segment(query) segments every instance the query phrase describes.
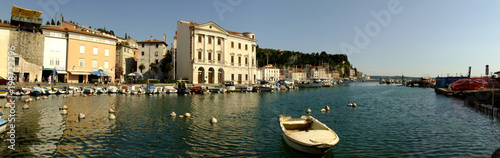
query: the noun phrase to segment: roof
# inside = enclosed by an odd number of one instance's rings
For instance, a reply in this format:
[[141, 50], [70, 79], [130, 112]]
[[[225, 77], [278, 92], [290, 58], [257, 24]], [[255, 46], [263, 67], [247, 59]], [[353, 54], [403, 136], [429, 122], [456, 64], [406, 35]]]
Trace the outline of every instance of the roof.
[[14, 15], [21, 15], [30, 17], [34, 17], [39, 18], [39, 17], [42, 13], [41, 11], [37, 11], [28, 9], [21, 8], [15, 5], [13, 5], [11, 14]]
[[196, 26], [203, 25], [207, 24], [212, 23], [216, 25], [228, 33], [232, 35], [234, 35], [242, 37], [252, 39], [246, 36], [242, 33], [228, 30], [224, 29], [212, 21], [206, 23], [200, 24], [195, 22], [189, 21], [190, 22], [184, 21], [180, 21], [181, 23], [191, 26]]
[[71, 32], [83, 34], [94, 36], [106, 38], [111, 39], [117, 39], [115, 38], [103, 35], [91, 33], [89, 32], [77, 30], [74, 29], [64, 28], [49, 26], [42, 26], [42, 30], [44, 29], [51, 30], [67, 32]]
[[43, 29], [50, 30], [60, 31], [67, 32], [67, 29], [62, 28], [58, 27], [50, 26], [43, 26], [41, 27], [43, 31]]
[[7, 27], [16, 28], [16, 27], [9, 24], [6, 24], [0, 23], [0, 27]]
[[154, 39], [153, 40], [149, 40], [139, 41], [136, 43], [165, 43], [165, 42], [160, 40]]

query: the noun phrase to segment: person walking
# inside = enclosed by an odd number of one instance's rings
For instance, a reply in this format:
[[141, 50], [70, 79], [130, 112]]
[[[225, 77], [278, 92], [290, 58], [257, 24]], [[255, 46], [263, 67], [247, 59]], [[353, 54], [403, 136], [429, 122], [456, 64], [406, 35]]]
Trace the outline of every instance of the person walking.
[[49, 86], [51, 83], [52, 75], [49, 75], [47, 79], [48, 81]]
[[36, 75], [36, 77], [34, 81], [36, 84], [38, 81], [38, 75]]

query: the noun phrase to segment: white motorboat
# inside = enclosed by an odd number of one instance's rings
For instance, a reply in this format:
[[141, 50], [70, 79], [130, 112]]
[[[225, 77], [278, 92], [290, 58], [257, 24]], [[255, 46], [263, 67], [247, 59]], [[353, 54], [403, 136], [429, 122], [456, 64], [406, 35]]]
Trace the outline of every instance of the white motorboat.
[[43, 87], [44, 95], [49, 95], [56, 94], [56, 91], [52, 90], [52, 88], [50, 87], [45, 87], [44, 89]]
[[155, 87], [156, 94], [164, 93], [163, 92], [163, 87]]
[[94, 91], [98, 93], [106, 93], [107, 92], [104, 88], [100, 87], [94, 87]]
[[236, 88], [233, 81], [225, 81], [225, 89], [230, 92], [237, 90], [236, 89]]
[[117, 93], [118, 92], [118, 88], [115, 86], [108, 86], [107, 88], [107, 92], [110, 93]]
[[311, 81], [299, 84], [298, 87], [301, 88], [318, 88], [323, 86], [323, 82], [319, 81], [318, 81], [314, 80], [316, 81]]
[[177, 93], [177, 89], [174, 88], [174, 86], [164, 86], [164, 88], [163, 88], [165, 93]]
[[120, 89], [120, 93], [125, 94], [130, 94], [130, 91], [128, 86], [121, 86]]
[[137, 94], [144, 94], [145, 91], [140, 87], [142, 86], [135, 85], [133, 86], [132, 86], [130, 90], [132, 94], [136, 95]]
[[89, 87], [83, 87], [83, 93], [89, 94], [90, 93], [94, 93], [94, 89]]
[[335, 132], [319, 121], [311, 116], [303, 116], [300, 118], [292, 118], [288, 116], [284, 116], [282, 113], [279, 118], [280, 128], [281, 126], [282, 135], [287, 144], [291, 147], [297, 150], [305, 153], [314, 154], [325, 154], [335, 145], [339, 142], [339, 138]]

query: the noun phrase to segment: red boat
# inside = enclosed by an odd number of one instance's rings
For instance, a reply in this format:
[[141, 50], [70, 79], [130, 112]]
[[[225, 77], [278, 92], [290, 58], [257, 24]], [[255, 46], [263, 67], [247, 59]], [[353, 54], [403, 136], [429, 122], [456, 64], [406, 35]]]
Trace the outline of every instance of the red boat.
[[460, 90], [479, 90], [481, 87], [486, 88], [487, 84], [488, 84], [486, 76], [482, 78], [470, 78], [460, 79], [452, 83], [452, 89], [453, 91]]

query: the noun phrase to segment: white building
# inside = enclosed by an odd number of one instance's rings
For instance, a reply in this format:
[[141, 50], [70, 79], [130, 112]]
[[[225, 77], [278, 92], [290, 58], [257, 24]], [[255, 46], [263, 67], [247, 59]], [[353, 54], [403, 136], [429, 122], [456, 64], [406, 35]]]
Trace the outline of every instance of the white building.
[[208, 84], [222, 83], [225, 81], [233, 81], [237, 84], [248, 84], [253, 83], [256, 79], [256, 44], [255, 35], [252, 33], [242, 33], [226, 30], [212, 22], [200, 24], [194, 22], [178, 21], [177, 26], [177, 41], [175, 42], [177, 46], [177, 65], [176, 67], [177, 79], [187, 79], [190, 83], [197, 84], [203, 83]]
[[280, 80], [280, 69], [275, 67], [272, 67], [274, 66], [270, 64], [266, 66], [261, 68], [261, 71], [262, 79], [268, 81], [276, 81]]
[[292, 80], [302, 81], [307, 80], [307, 73], [299, 69], [295, 69], [291, 70], [288, 74], [287, 72], [287, 78], [290, 78]]
[[[66, 70], [67, 60], [67, 33], [64, 29], [57, 27], [43, 27], [44, 30], [43, 33], [45, 37], [44, 42], [43, 66], [43, 72], [44, 78], [51, 74], [52, 74], [55, 69], [58, 76], [60, 82], [65, 80], [67, 72]], [[39, 82], [40, 80], [42, 76], [39, 76]], [[31, 76], [34, 77], [36, 76]]]
[[312, 79], [325, 79], [329, 78], [326, 73], [326, 69], [322, 66], [316, 66], [312, 67], [309, 71], [309, 78]]

